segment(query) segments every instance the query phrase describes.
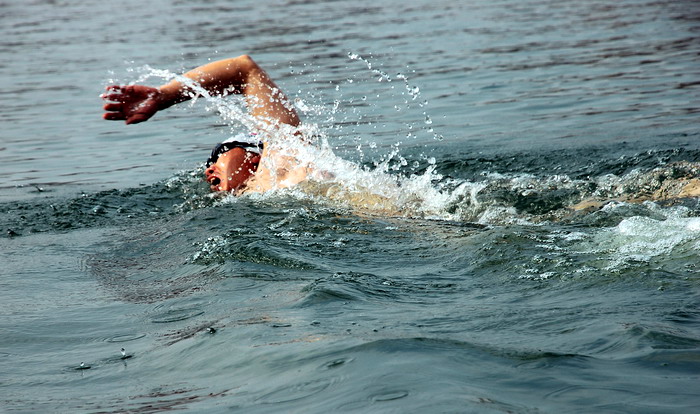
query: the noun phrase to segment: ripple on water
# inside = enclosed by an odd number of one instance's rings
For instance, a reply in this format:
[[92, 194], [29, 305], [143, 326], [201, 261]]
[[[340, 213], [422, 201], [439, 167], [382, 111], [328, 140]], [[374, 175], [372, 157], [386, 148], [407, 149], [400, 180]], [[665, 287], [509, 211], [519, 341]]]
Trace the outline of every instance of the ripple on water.
[[644, 326], [640, 324], [631, 324], [626, 327], [626, 335], [628, 339], [636, 342], [638, 347], [648, 347], [661, 350], [665, 349], [670, 350], [696, 349], [700, 348], [700, 339], [684, 328], [676, 326], [664, 326], [660, 325], [652, 327]]
[[346, 301], [358, 301], [367, 300], [371, 298], [395, 298], [396, 296], [390, 282], [378, 276], [369, 273], [349, 272], [337, 272], [329, 277], [318, 279], [311, 283], [302, 290], [307, 294], [301, 306], [310, 306], [319, 303], [337, 300]]
[[337, 410], [342, 412], [359, 410], [358, 411], [372, 412], [371, 406], [380, 406], [385, 403], [403, 399], [410, 396], [410, 392], [404, 389], [387, 386], [372, 390], [366, 388], [367, 393], [362, 399], [358, 399], [344, 403], [337, 407]]
[[369, 398], [374, 402], [382, 402], [396, 400], [404, 398], [408, 396], [410, 392], [403, 390], [397, 390], [388, 389], [384, 390], [376, 392], [378, 393], [371, 394]]
[[[181, 321], [193, 318], [204, 314], [204, 311], [198, 308], [192, 307], [184, 308], [180, 308], [172, 307], [174, 308], [167, 309], [156, 314], [151, 317], [151, 323], [168, 323]], [[159, 306], [155, 309], [161, 308], [163, 306]]]
[[334, 381], [331, 379], [321, 379], [315, 380], [306, 381], [289, 385], [285, 385], [274, 390], [258, 398], [259, 402], [267, 404], [274, 404], [290, 402], [300, 400], [320, 393], [327, 389]]
[[115, 337], [105, 338], [105, 342], [116, 343], [127, 342], [136, 340], [144, 337], [147, 335], [144, 333], [135, 333], [131, 334], [126, 334], [114, 336]]
[[198, 243], [198, 251], [189, 258], [189, 262], [201, 265], [220, 264], [231, 262], [238, 262], [251, 263], [288, 269], [313, 270], [315, 266], [290, 255], [286, 251], [279, 250], [262, 242], [258, 235], [242, 236], [233, 231], [228, 234], [210, 237], [202, 243]]
[[628, 390], [609, 387], [592, 387], [577, 385], [571, 385], [559, 389], [544, 396], [544, 398], [548, 400], [565, 403], [574, 406], [601, 407], [600, 401], [605, 401], [614, 402], [621, 405], [627, 402], [631, 402], [641, 394], [636, 392]]
[[345, 358], [341, 357], [327, 362], [322, 365], [318, 368], [323, 370], [332, 369], [338, 368], [347, 364], [353, 361], [355, 359], [350, 357]]

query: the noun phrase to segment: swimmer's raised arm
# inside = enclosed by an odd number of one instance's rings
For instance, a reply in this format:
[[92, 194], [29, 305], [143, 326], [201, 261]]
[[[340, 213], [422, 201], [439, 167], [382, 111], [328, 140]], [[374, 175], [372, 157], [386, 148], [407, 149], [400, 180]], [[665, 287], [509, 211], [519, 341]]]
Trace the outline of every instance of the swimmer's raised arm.
[[[298, 127], [300, 121], [298, 115], [286, 97], [262, 68], [247, 54], [238, 57], [212, 62], [189, 71], [182, 75], [194, 81], [212, 95], [222, 95], [226, 93], [234, 93], [243, 94], [246, 98], [250, 113], [268, 124], [287, 124]], [[103, 118], [107, 120], [124, 120], [128, 124], [144, 122], [153, 116], [156, 112], [190, 99], [195, 92], [190, 88], [176, 79], [157, 88], [139, 85], [118, 86], [112, 85], [107, 87], [107, 93], [102, 96], [108, 102], [104, 106], [105, 111]]]

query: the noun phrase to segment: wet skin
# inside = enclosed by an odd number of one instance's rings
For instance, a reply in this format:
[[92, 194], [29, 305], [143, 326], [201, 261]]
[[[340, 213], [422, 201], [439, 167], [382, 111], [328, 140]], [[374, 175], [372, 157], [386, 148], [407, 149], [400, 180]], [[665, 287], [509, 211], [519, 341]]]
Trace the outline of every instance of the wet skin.
[[212, 191], [241, 191], [245, 186], [245, 182], [256, 172], [260, 159], [260, 155], [249, 152], [241, 148], [234, 148], [220, 155], [217, 162], [206, 168], [204, 172], [205, 179], [209, 184]]

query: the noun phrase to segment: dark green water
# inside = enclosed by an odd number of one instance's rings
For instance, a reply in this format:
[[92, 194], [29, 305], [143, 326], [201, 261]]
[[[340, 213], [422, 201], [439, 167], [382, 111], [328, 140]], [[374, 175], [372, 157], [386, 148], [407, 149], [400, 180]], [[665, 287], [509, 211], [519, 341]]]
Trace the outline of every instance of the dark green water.
[[[0, 180], [0, 412], [156, 413], [169, 411], [271, 413], [375, 412], [380, 413], [675, 413], [697, 411], [700, 370], [700, 203], [697, 195], [664, 196], [699, 178], [698, 89], [699, 11], [695, 2], [364, 2], [155, 2], [120, 5], [68, 1], [3, 4]], [[202, 101], [175, 109], [135, 128], [99, 120], [99, 92], [110, 80], [162, 82], [151, 67], [176, 72], [216, 58], [251, 53], [291, 96], [327, 151], [309, 155], [336, 178], [313, 180], [291, 190], [235, 198], [209, 194], [200, 169], [210, 147], [239, 127], [240, 118], [226, 116], [237, 104]]]

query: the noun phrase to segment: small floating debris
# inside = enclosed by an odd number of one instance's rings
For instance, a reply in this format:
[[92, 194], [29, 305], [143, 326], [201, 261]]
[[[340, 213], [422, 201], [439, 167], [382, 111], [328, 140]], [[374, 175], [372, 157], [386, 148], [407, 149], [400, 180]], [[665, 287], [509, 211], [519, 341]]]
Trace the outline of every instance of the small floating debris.
[[207, 333], [212, 334], [214, 334], [218, 331], [213, 327], [207, 327], [206, 329]]
[[133, 355], [127, 354], [125, 350], [125, 348], [121, 348], [121, 359], [127, 359], [132, 358]]
[[78, 370], [86, 370], [91, 368], [91, 366], [87, 365], [83, 362], [81, 362], [79, 366], [75, 369]]
[[323, 365], [327, 368], [335, 368], [344, 364], [352, 360], [352, 359], [339, 358], [331, 361]]

